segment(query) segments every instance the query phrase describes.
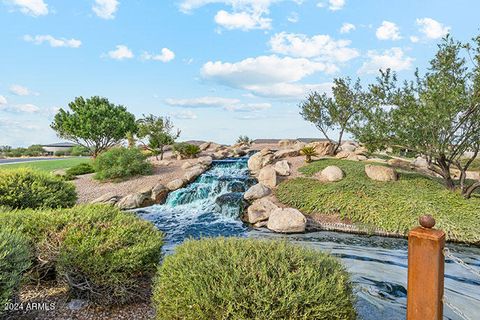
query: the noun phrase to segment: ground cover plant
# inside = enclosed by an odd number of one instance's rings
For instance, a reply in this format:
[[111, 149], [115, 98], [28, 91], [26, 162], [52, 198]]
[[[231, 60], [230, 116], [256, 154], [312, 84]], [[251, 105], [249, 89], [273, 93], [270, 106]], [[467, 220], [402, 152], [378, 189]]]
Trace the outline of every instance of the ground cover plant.
[[95, 171], [92, 165], [93, 164], [88, 163], [81, 163], [73, 167], [69, 168], [65, 171], [65, 179], [68, 180], [72, 180], [76, 178], [76, 176], [83, 175], [96, 172]]
[[137, 148], [116, 147], [100, 154], [94, 161], [95, 178], [99, 180], [119, 180], [138, 175], [146, 175], [152, 173], [152, 167], [150, 163], [146, 161], [146, 156]]
[[157, 319], [193, 319], [197, 320], [236, 319], [268, 320], [275, 319], [355, 319], [354, 300], [348, 275], [339, 262], [330, 255], [284, 242], [231, 238], [213, 238], [200, 240], [189, 240], [177, 247], [173, 255], [166, 257], [159, 269], [154, 288], [153, 303], [157, 313]]
[[75, 188], [72, 184], [64, 181], [60, 178], [44, 172], [35, 171], [27, 168], [22, 169], [8, 170], [0, 170], [0, 206], [5, 206], [16, 209], [31, 208], [51, 208], [70, 207], [74, 205], [77, 199]]
[[43, 160], [27, 162], [16, 163], [10, 164], [4, 164], [0, 165], [0, 170], [6, 170], [22, 168], [30, 168], [39, 171], [51, 172], [57, 170], [64, 170], [83, 163], [90, 163], [90, 159], [80, 158], [68, 158], [64, 159], [48, 160]]
[[[480, 235], [478, 231], [480, 227], [480, 198], [476, 194], [470, 199], [466, 199], [459, 193], [454, 193], [443, 187], [440, 181], [415, 173], [402, 171], [398, 181], [388, 182], [376, 182], [367, 177], [364, 170], [365, 163], [343, 160], [325, 159], [317, 161], [300, 169], [307, 177], [289, 180], [281, 184], [276, 192], [278, 199], [282, 202], [297, 208], [306, 214], [318, 213], [325, 214], [337, 214], [342, 218], [347, 218], [353, 222], [387, 231], [406, 235], [409, 230], [418, 224], [418, 217], [427, 214], [433, 215], [437, 222], [436, 227], [445, 231], [448, 239], [480, 244]], [[345, 173], [345, 178], [341, 181], [333, 183], [323, 183], [315, 179], [308, 178], [331, 164], [341, 168]]]

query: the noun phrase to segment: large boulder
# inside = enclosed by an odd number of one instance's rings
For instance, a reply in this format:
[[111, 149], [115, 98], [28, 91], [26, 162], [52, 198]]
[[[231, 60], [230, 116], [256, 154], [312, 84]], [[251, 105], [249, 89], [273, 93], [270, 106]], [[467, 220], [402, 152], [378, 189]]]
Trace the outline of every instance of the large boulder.
[[183, 180], [187, 182], [191, 182], [193, 181], [205, 171], [205, 167], [204, 167], [200, 165], [195, 165], [195, 166], [191, 168], [184, 174], [183, 179]]
[[309, 147], [315, 147], [316, 152], [318, 155], [319, 156], [325, 156], [332, 155], [333, 153], [334, 148], [334, 144], [328, 141], [315, 141], [317, 142], [312, 142], [307, 144], [306, 146]]
[[294, 145], [299, 141], [295, 140], [287, 139], [283, 139], [278, 142], [279, 147], [284, 148], [286, 148]]
[[192, 161], [185, 161], [182, 165], [182, 167], [181, 165], [182, 170], [187, 170], [194, 166], [195, 164], [196, 166], [196, 163]]
[[272, 201], [266, 198], [262, 198], [254, 201], [247, 209], [247, 222], [254, 224], [261, 221], [267, 220], [272, 212], [279, 208]]
[[287, 160], [283, 160], [275, 163], [274, 168], [278, 175], [283, 176], [289, 176], [291, 172], [290, 164], [289, 164]]
[[205, 157], [200, 157], [197, 159], [197, 163], [203, 166], [205, 166], [207, 167], [211, 165], [213, 161], [213, 158], [210, 156], [203, 156]]
[[155, 163], [159, 166], [170, 166], [172, 163], [172, 161], [166, 160], [161, 160]]
[[274, 159], [277, 159], [289, 157], [295, 157], [300, 155], [300, 150], [292, 149], [287, 149], [283, 150], [279, 150], [274, 153]]
[[347, 143], [342, 144], [340, 147], [341, 151], [351, 152], [355, 152], [357, 148], [356, 146], [352, 144], [347, 142]]
[[318, 176], [321, 181], [336, 182], [342, 180], [344, 177], [344, 172], [339, 167], [335, 166], [329, 166], [322, 170]]
[[127, 210], [132, 209], [144, 207], [152, 204], [152, 202], [148, 196], [144, 193], [138, 192], [140, 193], [136, 193], [128, 195], [119, 200], [116, 204], [117, 207], [123, 210]]
[[151, 197], [154, 203], [157, 204], [161, 204], [165, 203], [169, 193], [169, 189], [165, 186], [164, 185], [159, 183], [152, 189], [152, 192]]
[[355, 154], [354, 153], [347, 151], [342, 151], [338, 152], [335, 156], [335, 158], [340, 159], [346, 159], [351, 156]]
[[272, 166], [266, 166], [260, 170], [258, 178], [259, 183], [260, 183], [268, 187], [273, 188], [277, 186], [278, 182], [277, 178], [277, 174], [275, 170]]
[[271, 189], [259, 183], [254, 185], [247, 190], [244, 195], [244, 199], [249, 201], [259, 199], [267, 196], [271, 193]]
[[185, 183], [185, 181], [181, 179], [177, 179], [170, 181], [166, 186], [170, 191], [174, 191], [183, 187]]
[[391, 158], [393, 159], [389, 159], [387, 162], [390, 166], [395, 167], [406, 169], [410, 169], [411, 165], [411, 163], [405, 160], [396, 158]]
[[368, 177], [373, 180], [378, 181], [386, 182], [389, 181], [394, 181], [398, 180], [398, 175], [396, 171], [392, 168], [384, 166], [372, 165], [366, 165], [365, 168], [365, 172]]
[[250, 171], [254, 174], [256, 174], [264, 167], [272, 162], [274, 158], [274, 156], [273, 152], [268, 149], [264, 149], [256, 153], [249, 158], [248, 163], [248, 167]]
[[103, 195], [96, 199], [91, 202], [93, 204], [105, 204], [114, 205], [122, 198], [116, 194], [112, 192], [110, 192], [108, 193]]
[[360, 154], [358, 154], [352, 153], [354, 154], [350, 154], [346, 159], [346, 160], [355, 161], [365, 161], [369, 159], [364, 155]]
[[207, 142], [200, 144], [199, 147], [201, 151], [205, 151], [205, 150], [209, 149], [209, 148], [211, 144], [211, 142]]
[[283, 208], [279, 208], [270, 213], [267, 228], [273, 231], [281, 233], [300, 233], [305, 231], [306, 227], [307, 221], [304, 215], [296, 209], [290, 208], [281, 209]]
[[411, 164], [415, 167], [423, 169], [428, 169], [429, 165], [428, 166], [428, 162], [425, 158], [421, 157], [418, 157], [414, 160], [413, 160]]

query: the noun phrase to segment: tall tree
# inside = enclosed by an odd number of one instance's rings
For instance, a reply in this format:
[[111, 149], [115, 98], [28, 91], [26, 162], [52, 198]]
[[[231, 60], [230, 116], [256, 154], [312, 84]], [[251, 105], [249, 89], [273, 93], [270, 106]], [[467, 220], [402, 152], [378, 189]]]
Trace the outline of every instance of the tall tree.
[[147, 149], [151, 151], [157, 158], [159, 154], [162, 161], [163, 159], [164, 151], [164, 147], [168, 145], [172, 145], [180, 135], [180, 130], [174, 130], [174, 126], [169, 117], [158, 117], [151, 114], [149, 115], [144, 115], [143, 118], [138, 120], [138, 137], [141, 139], [146, 139], [146, 141], [141, 141]]
[[137, 129], [134, 115], [128, 112], [124, 106], [111, 104], [106, 98], [95, 96], [90, 98], [77, 97], [74, 101], [69, 104], [70, 112], [62, 109], [55, 115], [54, 120], [51, 126], [61, 138], [72, 141], [91, 150], [94, 158], [101, 152], [119, 143], [125, 139], [127, 132], [136, 132]]
[[[365, 100], [362, 88], [358, 79], [352, 86], [350, 78], [339, 78], [334, 80], [334, 86], [332, 87], [333, 97], [329, 97], [325, 93], [321, 94], [317, 92], [313, 92], [308, 95], [305, 101], [300, 104], [300, 113], [305, 120], [314, 124], [322, 133], [327, 140], [335, 143], [334, 153], [336, 153], [342, 142], [344, 134], [349, 131], [361, 107]], [[337, 141], [333, 141], [327, 133], [333, 130], [338, 130], [339, 134]]]
[[[452, 190], [459, 189], [464, 196], [469, 198], [474, 190], [480, 187], [480, 182], [467, 184], [466, 172], [480, 150], [480, 36], [475, 39], [476, 45], [474, 50], [471, 46], [455, 41], [448, 35], [439, 46], [435, 57], [431, 60], [428, 72], [423, 76], [416, 72], [414, 81], [399, 83], [396, 76], [388, 70], [379, 76], [376, 83], [370, 86], [370, 98], [369, 108], [364, 110], [364, 118], [353, 131], [359, 140], [374, 148], [393, 146], [409, 149], [425, 156], [431, 170], [443, 178], [446, 187]], [[463, 48], [474, 54], [473, 64], [469, 64], [462, 54]], [[458, 184], [453, 178], [451, 169], [458, 169], [460, 173]]]

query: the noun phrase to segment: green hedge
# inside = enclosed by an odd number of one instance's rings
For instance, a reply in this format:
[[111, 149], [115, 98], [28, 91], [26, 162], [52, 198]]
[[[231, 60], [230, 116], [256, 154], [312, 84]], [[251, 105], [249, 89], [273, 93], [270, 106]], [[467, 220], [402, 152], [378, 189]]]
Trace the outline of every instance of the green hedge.
[[157, 313], [157, 319], [213, 320], [220, 319], [256, 319], [260, 320], [281, 319], [355, 319], [354, 299], [348, 275], [338, 261], [330, 255], [284, 242], [229, 238], [215, 238], [196, 241], [190, 240], [177, 247], [173, 255], [166, 257], [158, 272], [154, 288], [153, 303]]
[[90, 163], [81, 163], [77, 165], [69, 168], [65, 171], [65, 176], [63, 177], [67, 180], [71, 180], [75, 179], [77, 175], [83, 175], [88, 174], [96, 172], [95, 171], [93, 167]]
[[447, 190], [439, 181], [416, 173], [401, 171], [399, 180], [392, 182], [379, 182], [369, 179], [365, 173], [365, 162], [359, 162], [344, 160], [323, 159], [315, 162], [300, 169], [306, 176], [311, 176], [328, 166], [335, 165], [341, 168], [345, 173], [345, 178], [339, 182], [331, 183], [322, 183], [316, 179], [304, 178], [299, 178], [288, 180], [280, 184], [276, 191], [277, 198], [283, 203], [296, 208], [307, 214], [315, 213], [336, 215], [368, 228], [372, 228], [406, 235], [411, 228], [418, 225], [418, 218], [423, 215], [429, 214], [433, 215], [437, 222], [436, 227], [445, 231], [448, 240], [454, 240], [475, 243], [480, 243], [480, 197], [476, 196], [471, 199], [465, 199], [458, 193]]
[[18, 232], [13, 229], [1, 227], [0, 232], [0, 316], [4, 310], [4, 306], [12, 299], [19, 287], [23, 272], [29, 268], [30, 262], [30, 253], [27, 240]]
[[144, 175], [151, 174], [152, 170], [151, 164], [146, 161], [146, 157], [138, 148], [132, 148], [116, 147], [102, 153], [94, 160], [95, 178], [99, 180], [119, 180], [138, 175]]
[[148, 300], [149, 284], [160, 260], [163, 235], [150, 223], [139, 218], [131, 213], [123, 212], [114, 207], [103, 205], [87, 205], [66, 209], [37, 211], [33, 210], [19, 210], [0, 213], [0, 225], [17, 229], [28, 239], [33, 257], [32, 266], [28, 273], [32, 280], [55, 280], [67, 283], [73, 296], [87, 298], [96, 303], [109, 304], [120, 304], [139, 299]]
[[70, 207], [75, 204], [77, 197], [75, 187], [70, 183], [64, 181], [60, 178], [47, 173], [40, 172], [25, 168], [11, 170], [0, 170], [0, 206], [7, 206], [15, 209], [32, 208], [59, 208]]

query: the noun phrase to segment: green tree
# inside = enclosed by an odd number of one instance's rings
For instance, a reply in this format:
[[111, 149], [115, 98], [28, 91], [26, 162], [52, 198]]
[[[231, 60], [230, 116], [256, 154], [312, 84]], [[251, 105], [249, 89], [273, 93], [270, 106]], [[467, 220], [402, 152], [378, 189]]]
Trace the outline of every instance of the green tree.
[[24, 154], [27, 156], [31, 156], [32, 157], [37, 156], [41, 156], [45, 154], [45, 151], [41, 145], [31, 145], [26, 149]]
[[237, 139], [236, 143], [239, 144], [247, 145], [251, 145], [253, 142], [254, 141], [247, 136], [240, 135]]
[[51, 126], [57, 133], [59, 137], [72, 141], [91, 150], [94, 158], [101, 152], [121, 142], [126, 136], [127, 132], [136, 132], [136, 127], [135, 116], [127, 111], [124, 106], [111, 104], [106, 98], [95, 96], [88, 99], [82, 97], [78, 97], [72, 102], [68, 104], [71, 112], [62, 109], [57, 113]]
[[[300, 113], [305, 120], [311, 122], [321, 131], [325, 138], [335, 144], [334, 153], [336, 153], [342, 142], [343, 137], [346, 132], [349, 132], [356, 118], [356, 116], [365, 102], [365, 97], [359, 80], [352, 84], [350, 78], [339, 78], [334, 80], [334, 85], [332, 88], [333, 97], [329, 97], [326, 93], [321, 94], [317, 92], [310, 93], [304, 101], [299, 105]], [[338, 129], [339, 133], [338, 139], [336, 142], [331, 139], [327, 132]]]
[[[469, 184], [466, 178], [466, 171], [479, 153], [480, 143], [480, 37], [475, 38], [476, 48], [455, 41], [448, 35], [438, 47], [438, 51], [431, 61], [427, 74], [421, 76], [417, 70], [414, 81], [399, 83], [395, 74], [388, 70], [379, 76], [376, 83], [370, 86], [369, 94], [370, 98], [369, 108], [364, 110], [362, 119], [354, 130], [356, 137], [371, 149], [390, 147], [399, 147], [413, 151], [426, 157], [430, 169], [442, 178], [447, 188], [454, 190], [458, 189], [468, 199], [474, 190], [480, 187], [480, 182]], [[473, 54], [473, 64], [469, 64], [462, 54], [464, 49]], [[452, 175], [452, 168], [460, 170], [459, 181], [455, 181]], [[466, 152], [470, 152], [468, 159], [464, 159]]]
[[164, 149], [165, 146], [174, 144], [175, 140], [180, 136], [181, 131], [177, 129], [176, 131], [172, 122], [169, 117], [158, 117], [151, 114], [149, 115], [144, 115], [143, 118], [138, 120], [138, 132], [137, 134], [140, 139], [144, 139], [147, 141], [141, 141], [143, 145], [155, 155], [158, 160], [158, 154], [163, 161]]

